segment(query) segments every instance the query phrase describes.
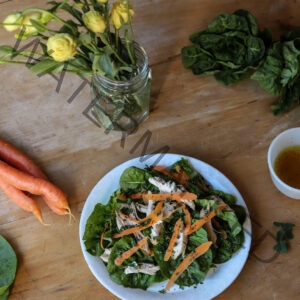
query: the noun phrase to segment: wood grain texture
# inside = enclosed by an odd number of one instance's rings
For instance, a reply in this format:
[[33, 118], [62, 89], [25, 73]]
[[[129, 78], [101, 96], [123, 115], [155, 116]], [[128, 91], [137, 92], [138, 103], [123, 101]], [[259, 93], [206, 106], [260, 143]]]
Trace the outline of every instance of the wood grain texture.
[[[152, 133], [146, 153], [151, 153], [165, 146], [170, 148], [169, 152], [189, 155], [205, 161], [223, 172], [236, 186], [244, 197], [251, 214], [253, 228], [252, 241], [253, 249], [243, 270], [233, 284], [215, 299], [296, 299], [300, 293], [300, 267], [299, 262], [300, 240], [299, 220], [300, 202], [283, 196], [274, 187], [269, 176], [266, 157], [269, 144], [276, 135], [288, 128], [300, 126], [300, 107], [278, 117], [271, 115], [270, 106], [276, 99], [265, 92], [255, 82], [248, 80], [230, 87], [222, 87], [211, 77], [197, 77], [181, 66], [180, 49], [189, 43], [188, 36], [197, 30], [203, 29], [217, 14], [244, 8], [253, 13], [261, 27], [269, 27], [277, 38], [287, 29], [300, 25], [300, 1], [264, 0], [241, 1], [237, 0], [188, 0], [184, 1], [164, 0], [134, 0], [133, 4], [135, 11], [133, 22], [136, 38], [147, 51], [153, 74], [151, 112], [149, 119], [139, 126], [139, 131], [123, 140], [120, 132], [105, 132], [82, 114], [90, 102], [89, 87], [85, 86], [70, 104], [68, 101], [83, 82], [81, 78], [70, 74], [66, 75], [60, 90], [56, 91], [58, 82], [48, 74], [40, 78], [28, 71], [26, 67], [1, 65], [0, 80], [1, 90], [0, 137], [9, 141], [33, 158], [48, 175], [51, 180], [67, 193], [76, 221], [68, 226], [68, 218], [54, 215], [40, 200], [46, 223], [54, 224], [49, 227], [42, 227], [34, 216], [18, 208], [0, 191], [0, 233], [11, 242], [16, 250], [19, 261], [18, 274], [9, 300], [88, 299], [113, 300], [117, 299], [94, 278], [84, 260], [80, 247], [78, 229], [81, 210], [90, 191], [103, 175], [117, 165], [142, 153], [142, 146], [132, 151], [137, 143], [148, 130]], [[275, 221], [295, 222], [294, 235], [289, 252], [278, 256], [273, 262], [265, 262], [274, 255], [272, 234], [276, 234], [276, 228], [271, 224]], [[8, 13], [35, 6], [45, 7], [45, 2], [35, 0], [13, 1], [0, 1], [0, 20], [4, 19]], [[0, 29], [0, 44], [15, 44], [12, 35]], [[266, 233], [271, 233], [261, 242], [261, 237]]]

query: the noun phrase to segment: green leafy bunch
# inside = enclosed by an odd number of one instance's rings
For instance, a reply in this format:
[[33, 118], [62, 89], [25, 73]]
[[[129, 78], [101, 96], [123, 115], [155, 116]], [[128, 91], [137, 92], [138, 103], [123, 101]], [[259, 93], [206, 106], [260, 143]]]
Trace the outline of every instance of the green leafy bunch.
[[219, 15], [210, 23], [206, 29], [197, 32], [190, 35], [190, 40], [192, 44], [182, 48], [182, 60], [184, 67], [192, 70], [195, 75], [213, 75], [217, 81], [225, 85], [236, 83], [248, 77], [253, 69], [256, 69], [259, 65], [266, 53], [266, 50], [272, 39], [271, 34], [268, 30], [261, 31], [255, 19], [252, 14], [245, 10], [239, 10], [231, 14], [227, 13], [223, 13]]
[[44, 74], [64, 71], [87, 76], [98, 74], [117, 80], [127, 80], [136, 73], [136, 59], [133, 49], [133, 32], [131, 22], [134, 12], [128, 0], [117, 1], [113, 2], [106, 0], [77, 0], [71, 1], [65, 0], [63, 1], [48, 1], [49, 9], [29, 8], [22, 11], [8, 15], [0, 25], [10, 32], [17, 31], [15, 35], [16, 43], [14, 47], [5, 45], [0, 46], [0, 64], [25, 64], [31, 71]]
[[277, 103], [271, 106], [274, 115], [278, 115], [292, 108], [296, 104], [300, 104], [300, 28], [295, 29], [287, 32], [281, 36], [280, 41], [275, 42], [270, 49], [266, 58], [261, 66], [251, 77], [252, 79], [257, 81], [268, 93], [279, 96], [279, 99]]
[[268, 29], [260, 30], [256, 20], [252, 14], [245, 10], [241, 9], [232, 14], [226, 13], [219, 14], [207, 27], [207, 29], [199, 31], [190, 35], [190, 40], [192, 44], [182, 48], [182, 62], [184, 67], [192, 70], [195, 75], [213, 75], [217, 81], [224, 85], [228, 85], [236, 83], [248, 78], [257, 81], [259, 85], [272, 95], [280, 96], [278, 100], [271, 108], [274, 115], [279, 115], [292, 109], [295, 105], [300, 104], [300, 28], [296, 28], [283, 34], [278, 41], [274, 41], [272, 32]]

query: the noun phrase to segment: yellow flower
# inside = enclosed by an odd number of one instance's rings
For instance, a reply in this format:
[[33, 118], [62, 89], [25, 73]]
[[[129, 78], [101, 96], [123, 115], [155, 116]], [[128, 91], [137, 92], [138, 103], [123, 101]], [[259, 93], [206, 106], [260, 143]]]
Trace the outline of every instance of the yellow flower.
[[85, 6], [84, 5], [83, 3], [75, 3], [74, 2], [73, 7], [80, 9], [81, 9]]
[[83, 19], [84, 23], [89, 30], [95, 33], [102, 33], [104, 32], [106, 28], [106, 24], [105, 19], [99, 12], [95, 11], [89, 11], [83, 15]]
[[41, 14], [39, 13], [34, 13], [30, 15], [25, 15], [22, 22], [22, 25], [25, 26], [25, 30], [24, 35], [26, 35], [33, 34], [37, 32], [37, 30], [32, 24], [30, 19], [37, 20], [39, 20], [41, 18]]
[[97, 0], [98, 3], [104, 4], [108, 2], [108, 0]]
[[45, 24], [51, 21], [53, 17], [52, 16], [51, 14], [47, 12], [43, 12], [41, 16], [39, 21], [44, 24]]
[[59, 33], [49, 38], [47, 44], [47, 50], [50, 56], [52, 56], [55, 61], [62, 62], [74, 57], [76, 53], [77, 44], [76, 42], [70, 34], [64, 33]]
[[22, 19], [23, 19], [21, 13], [13, 13], [8, 15], [3, 22], [3, 23], [10, 24], [17, 24], [15, 25], [5, 25], [3, 26], [6, 30], [10, 32], [19, 29], [21, 27]]
[[112, 22], [116, 29], [117, 29], [121, 28], [122, 24], [125, 24], [129, 22], [131, 17], [133, 16], [134, 12], [132, 9], [132, 7], [130, 4], [128, 11], [127, 10], [127, 5], [126, 1], [124, 1], [114, 2], [111, 14], [111, 18]]

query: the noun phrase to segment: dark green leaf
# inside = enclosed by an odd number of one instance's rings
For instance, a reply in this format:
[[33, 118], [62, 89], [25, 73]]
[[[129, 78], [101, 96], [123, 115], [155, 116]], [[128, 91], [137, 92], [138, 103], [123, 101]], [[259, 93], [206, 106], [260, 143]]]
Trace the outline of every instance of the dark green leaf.
[[279, 95], [282, 89], [281, 80], [281, 74], [283, 67], [282, 45], [277, 42], [273, 46], [264, 62], [258, 69], [251, 77], [251, 79], [255, 80], [269, 93], [273, 95]]
[[284, 253], [287, 252], [288, 248], [286, 241], [282, 240], [276, 244], [276, 245], [272, 248], [276, 251], [280, 253]]
[[65, 22], [69, 25], [66, 25], [62, 26], [59, 31], [61, 33], [67, 33], [72, 35], [73, 36], [77, 36], [78, 34], [78, 29], [77, 25], [78, 26], [74, 21], [70, 20], [69, 20]]
[[3, 299], [6, 299], [9, 293], [9, 287], [13, 282], [15, 278], [17, 267], [17, 258], [15, 253], [13, 249], [9, 243], [0, 235], [0, 298], [3, 297]]
[[115, 62], [111, 57], [110, 55], [106, 54], [105, 55], [101, 55], [99, 59], [99, 65], [101, 69], [108, 77], [115, 78], [118, 72], [118, 69]]
[[31, 67], [28, 69], [31, 71], [38, 74], [54, 73], [59, 72], [63, 70], [64, 64], [63, 62], [58, 62], [51, 59], [48, 59], [46, 58], [35, 64]]
[[14, 50], [14, 48], [10, 46], [2, 45], [4, 46], [0, 46], [0, 52], [2, 52], [4, 54], [8, 55], [12, 54], [12, 53]]
[[259, 28], [257, 24], [257, 22], [253, 15], [246, 10], [240, 9], [233, 13], [236, 15], [242, 17], [246, 20], [248, 29], [252, 36], [257, 36], [259, 32]]
[[224, 13], [219, 15], [208, 25], [206, 29], [194, 33], [190, 35], [190, 41], [194, 44], [183, 48], [181, 52], [182, 62], [185, 68], [189, 68], [197, 75], [214, 75], [217, 81], [225, 85], [229, 85], [243, 80], [250, 76], [254, 69], [258, 68], [265, 57], [267, 48], [270, 44], [270, 38], [269, 31], [260, 31], [254, 16], [245, 10], [240, 10], [232, 14]]
[[294, 235], [293, 236], [292, 230], [295, 225], [292, 223], [288, 223], [276, 222], [277, 221], [273, 222], [274, 225], [280, 228], [276, 235], [277, 244], [274, 246], [274, 250], [280, 253], [283, 253], [288, 251], [288, 245], [287, 240], [293, 239]]

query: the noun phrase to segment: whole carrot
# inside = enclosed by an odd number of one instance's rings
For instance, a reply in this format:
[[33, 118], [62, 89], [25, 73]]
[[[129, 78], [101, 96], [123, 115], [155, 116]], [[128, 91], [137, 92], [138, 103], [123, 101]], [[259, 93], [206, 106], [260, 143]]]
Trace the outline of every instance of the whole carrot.
[[68, 202], [66, 196], [63, 191], [53, 184], [47, 180], [40, 178], [38, 178], [19, 170], [9, 165], [2, 161], [0, 161], [0, 179], [14, 186], [18, 189], [28, 192], [35, 195], [39, 195], [43, 196], [47, 203], [50, 204], [58, 209], [62, 210], [64, 209], [66, 213], [64, 214], [69, 214], [70, 210]]
[[3, 180], [0, 180], [0, 186], [3, 190], [7, 196], [9, 198], [16, 204], [20, 207], [26, 211], [33, 213], [37, 218], [43, 225], [46, 225], [43, 220], [41, 211], [39, 207], [36, 202], [22, 191], [9, 184]]
[[35, 163], [26, 155], [14, 146], [11, 144], [7, 142], [2, 139], [0, 139], [0, 159], [17, 168], [36, 177], [47, 179], [47, 177]]

